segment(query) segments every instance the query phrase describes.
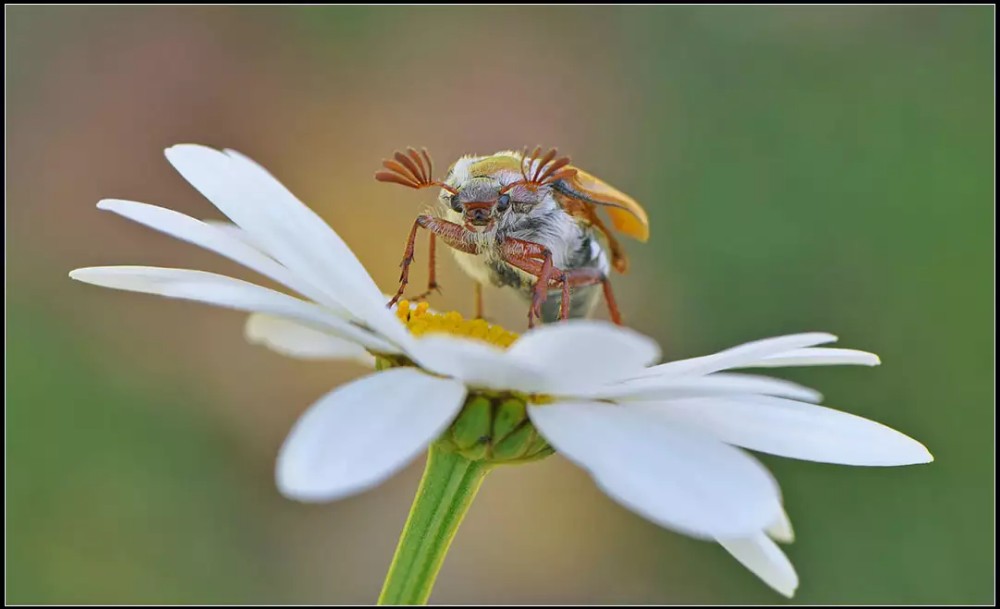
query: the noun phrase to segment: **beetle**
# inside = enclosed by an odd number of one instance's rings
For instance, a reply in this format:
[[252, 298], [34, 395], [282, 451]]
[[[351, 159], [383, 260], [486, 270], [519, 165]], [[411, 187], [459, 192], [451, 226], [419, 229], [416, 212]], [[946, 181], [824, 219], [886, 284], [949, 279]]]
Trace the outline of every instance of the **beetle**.
[[440, 188], [438, 203], [429, 213], [418, 215], [409, 234], [403, 256], [399, 289], [388, 305], [393, 306], [402, 296], [408, 282], [418, 229], [429, 231], [429, 279], [427, 291], [413, 299], [422, 300], [439, 288], [436, 279], [436, 238], [451, 248], [460, 267], [476, 281], [476, 317], [483, 316], [482, 284], [516, 288], [529, 302], [528, 325], [533, 328], [536, 318], [546, 322], [588, 315], [602, 291], [613, 323], [623, 323], [608, 279], [612, 268], [622, 274], [628, 270], [628, 260], [618, 240], [598, 213], [599, 208], [606, 212], [614, 229], [640, 241], [648, 240], [649, 224], [646, 212], [634, 199], [594, 176], [570, 164], [570, 159], [551, 149], [544, 153], [539, 146], [532, 151], [502, 151], [488, 156], [466, 155], [454, 162], [443, 181], [434, 179], [432, 160], [426, 149], [394, 153], [393, 159], [383, 161], [383, 169], [374, 175], [378, 181], [402, 185], [413, 189]]

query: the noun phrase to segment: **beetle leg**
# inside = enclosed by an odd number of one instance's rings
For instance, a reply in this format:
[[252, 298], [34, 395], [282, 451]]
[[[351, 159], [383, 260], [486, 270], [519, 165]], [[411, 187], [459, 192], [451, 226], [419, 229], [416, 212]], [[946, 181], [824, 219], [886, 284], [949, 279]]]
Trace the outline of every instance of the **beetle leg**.
[[560, 282], [562, 287], [562, 296], [560, 304], [560, 319], [564, 321], [569, 319], [570, 285], [566, 273], [563, 273], [560, 278]]
[[[554, 266], [550, 249], [533, 242], [507, 237], [502, 244], [501, 249], [502, 258], [510, 264], [538, 278], [533, 289], [532, 300], [528, 313], [528, 328], [534, 327], [534, 320], [541, 317], [541, 307], [547, 298], [549, 288], [558, 286], [565, 273]], [[562, 304], [561, 309], [568, 305]]]
[[608, 306], [609, 312], [612, 322], [618, 325], [623, 325], [619, 309], [613, 294], [609, 278], [603, 273], [596, 269], [583, 268], [585, 269], [574, 269], [564, 273], [565, 280], [563, 286], [564, 292], [564, 304], [566, 300], [565, 295], [568, 287], [580, 287], [602, 283], [603, 293]]
[[440, 294], [441, 290], [439, 285], [436, 280], [436, 234], [433, 232], [429, 232], [429, 242], [428, 257], [429, 263], [428, 282], [427, 291], [408, 299], [416, 302], [426, 300], [431, 293], [436, 291]]
[[599, 270], [591, 268], [572, 269], [565, 272], [552, 265], [550, 251], [542, 245], [509, 237], [504, 243], [502, 250], [504, 260], [514, 266], [539, 278], [534, 289], [531, 308], [529, 310], [529, 327], [533, 327], [534, 317], [540, 317], [540, 306], [545, 301], [549, 289], [559, 286], [562, 290], [562, 301], [560, 305], [560, 316], [563, 320], [568, 319], [570, 298], [570, 288], [602, 284], [603, 293], [608, 306], [611, 321], [617, 325], [624, 325], [608, 277]]
[[405, 288], [408, 282], [409, 268], [413, 260], [414, 256], [415, 243], [417, 230], [421, 227], [421, 222], [426, 216], [418, 216], [414, 222], [407, 240], [403, 258], [400, 264], [401, 274], [399, 280], [400, 284], [396, 293], [386, 306], [391, 308], [400, 299]]
[[613, 268], [620, 273], [626, 273], [628, 269], [628, 259], [620, 243], [615, 237], [612, 231], [607, 228], [595, 208], [588, 208], [590, 215], [589, 219], [594, 226], [602, 233], [607, 240], [611, 255], [611, 260]]
[[396, 293], [386, 306], [392, 307], [401, 298], [409, 279], [409, 269], [414, 257], [415, 241], [418, 228], [424, 228], [431, 232], [431, 284], [435, 285], [433, 272], [434, 266], [434, 236], [440, 236], [445, 243], [454, 248], [467, 253], [477, 253], [476, 246], [466, 239], [467, 230], [463, 226], [456, 224], [427, 215], [421, 215], [416, 218], [410, 232], [404, 252], [404, 257], [400, 264], [401, 269], [400, 284]]
[[540, 319], [542, 316], [542, 312], [541, 308], [548, 296], [549, 285], [553, 278], [560, 277], [562, 274], [560, 270], [555, 268], [553, 263], [551, 253], [546, 251], [543, 256], [542, 263], [538, 279], [534, 287], [531, 306], [529, 313], [529, 327], [533, 326], [531, 315], [532, 312], [535, 317]]
[[624, 325], [614, 296], [612, 290], [610, 281], [605, 275], [602, 280], [603, 293], [607, 304], [612, 322], [618, 325]]
[[[562, 271], [553, 267], [550, 255], [543, 261], [523, 256], [505, 255], [502, 259], [509, 264], [538, 278], [533, 289], [531, 302], [528, 312], [528, 327], [533, 329], [535, 317], [541, 318], [541, 307], [547, 297], [548, 286], [553, 276], [556, 280], [561, 276]], [[543, 280], [544, 276], [548, 280]]]
[[474, 289], [475, 315], [476, 319], [485, 319], [484, 313], [483, 290], [482, 284], [478, 282], [474, 282]]

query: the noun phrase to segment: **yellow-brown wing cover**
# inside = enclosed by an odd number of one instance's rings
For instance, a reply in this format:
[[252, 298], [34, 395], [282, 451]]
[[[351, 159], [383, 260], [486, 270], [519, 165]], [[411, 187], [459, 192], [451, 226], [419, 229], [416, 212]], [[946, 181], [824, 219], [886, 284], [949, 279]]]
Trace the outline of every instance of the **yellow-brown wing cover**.
[[[598, 205], [605, 207], [613, 226], [619, 231], [644, 243], [649, 237], [649, 226], [648, 217], [644, 209], [633, 199], [609, 184], [578, 168], [572, 167], [576, 174], [563, 179], [566, 188], [558, 188], [561, 193], [572, 199], [576, 199], [590, 207]], [[567, 209], [571, 214], [575, 210]]]

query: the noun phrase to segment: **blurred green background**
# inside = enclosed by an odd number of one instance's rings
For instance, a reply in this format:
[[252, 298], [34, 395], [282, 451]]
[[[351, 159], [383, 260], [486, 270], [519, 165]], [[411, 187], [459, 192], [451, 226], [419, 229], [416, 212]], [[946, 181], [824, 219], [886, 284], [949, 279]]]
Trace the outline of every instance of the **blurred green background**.
[[[411, 219], [433, 198], [379, 185], [371, 177], [383, 157], [402, 145], [428, 146], [441, 166], [464, 153], [551, 144], [644, 203], [653, 223], [649, 244], [627, 243], [633, 271], [615, 280], [626, 321], [659, 340], [670, 358], [700, 355], [754, 338], [812, 329], [835, 332], [843, 345], [880, 353], [882, 368], [793, 370], [784, 375], [823, 389], [827, 404], [889, 424], [923, 441], [938, 459], [929, 466], [863, 469], [763, 457], [780, 480], [799, 539], [787, 549], [803, 580], [795, 601], [806, 603], [991, 603], [994, 593], [993, 208], [993, 7], [461, 7], [135, 8], [7, 6], [7, 561], [8, 603], [369, 603], [375, 600], [420, 473], [421, 462], [374, 491], [333, 504], [305, 505], [282, 499], [273, 487], [273, 457], [293, 421], [318, 395], [360, 373], [354, 365], [295, 362], [244, 343], [241, 315], [188, 303], [100, 290], [69, 281], [70, 268], [104, 264], [156, 264], [246, 274], [227, 262], [93, 208], [99, 198], [120, 197], [160, 204], [205, 218], [218, 214], [165, 163], [162, 148], [186, 141], [239, 149], [263, 163], [340, 232], [387, 291], [391, 286]], [[770, 603], [782, 600], [718, 547], [662, 530], [610, 502], [579, 469], [558, 457], [492, 475], [457, 538], [431, 600], [440, 603]], [[471, 311], [471, 285], [449, 258], [441, 265], [445, 292], [433, 305]], [[523, 329], [523, 305], [507, 293], [487, 292], [490, 315], [515, 329]]]

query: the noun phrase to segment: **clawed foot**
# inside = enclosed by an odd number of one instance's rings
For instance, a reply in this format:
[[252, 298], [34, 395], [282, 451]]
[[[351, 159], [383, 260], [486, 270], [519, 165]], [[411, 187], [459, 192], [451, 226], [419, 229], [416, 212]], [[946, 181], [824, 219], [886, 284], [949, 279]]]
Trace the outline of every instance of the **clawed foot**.
[[436, 283], [431, 283], [426, 291], [418, 295], [408, 299], [413, 302], [420, 302], [426, 300], [432, 293], [436, 293], [440, 295], [442, 292], [440, 285]]
[[413, 255], [405, 256], [400, 264], [401, 269], [400, 282], [399, 288], [394, 296], [387, 304], [387, 308], [391, 308], [393, 306], [400, 300], [405, 289], [408, 283], [408, 275], [409, 267], [413, 260]]
[[542, 306], [549, 294], [543, 285], [540, 290], [541, 282], [539, 282], [536, 286], [533, 293], [531, 305], [530, 304], [528, 315], [528, 325], [529, 329], [534, 327], [536, 319], [542, 320]]

